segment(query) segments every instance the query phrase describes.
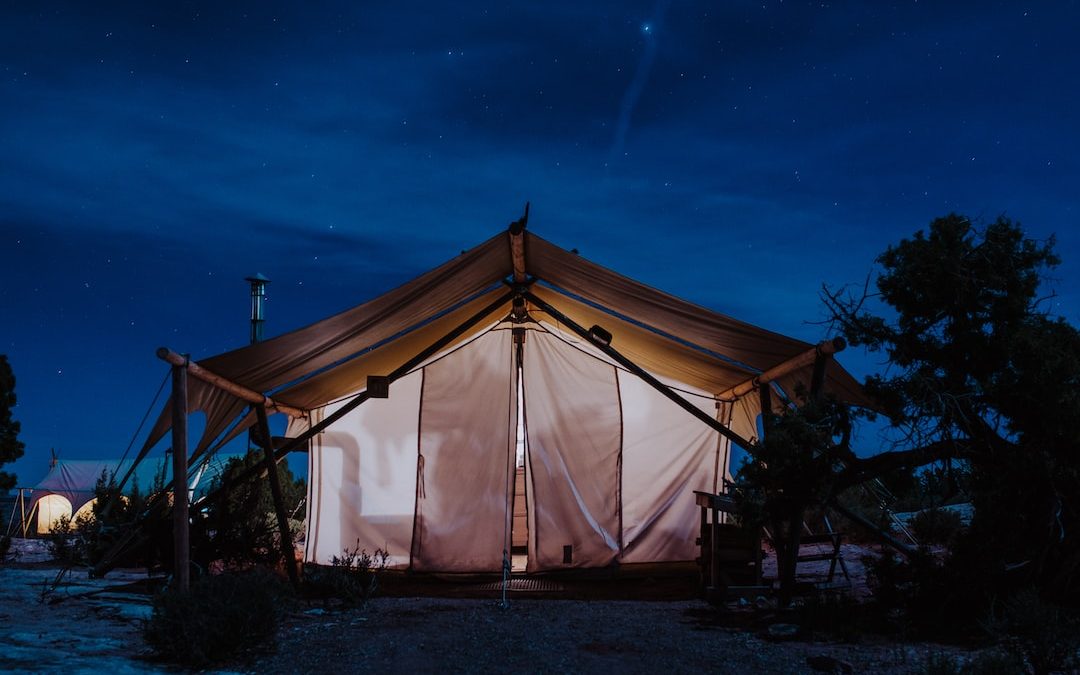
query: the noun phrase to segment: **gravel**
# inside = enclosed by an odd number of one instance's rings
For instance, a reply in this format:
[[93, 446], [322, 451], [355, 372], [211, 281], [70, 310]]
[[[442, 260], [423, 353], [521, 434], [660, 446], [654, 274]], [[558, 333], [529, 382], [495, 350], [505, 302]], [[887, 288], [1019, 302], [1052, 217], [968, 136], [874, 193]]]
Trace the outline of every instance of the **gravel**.
[[298, 612], [285, 621], [275, 653], [264, 655], [239, 668], [252, 673], [349, 672], [609, 672], [632, 673], [677, 672], [789, 673], [821, 672], [810, 665], [832, 664], [839, 673], [849, 664], [852, 672], [893, 673], [922, 672], [931, 653], [962, 653], [936, 645], [865, 644], [853, 645], [806, 642], [769, 642], [753, 633], [715, 625], [716, 611], [704, 602], [581, 601], [513, 599], [505, 609], [498, 601], [430, 598], [377, 598], [362, 609], [338, 612]]

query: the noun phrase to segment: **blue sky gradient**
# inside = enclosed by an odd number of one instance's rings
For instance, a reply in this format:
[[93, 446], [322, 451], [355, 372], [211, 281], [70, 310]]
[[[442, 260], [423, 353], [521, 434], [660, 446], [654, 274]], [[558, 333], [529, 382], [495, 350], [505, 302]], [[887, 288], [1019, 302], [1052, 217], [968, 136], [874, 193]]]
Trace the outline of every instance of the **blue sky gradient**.
[[[161, 344], [202, 358], [241, 345], [248, 338], [245, 276], [259, 270], [271, 278], [267, 334], [283, 333], [383, 292], [492, 235], [532, 202], [531, 230], [603, 265], [724, 313], [810, 341], [823, 338], [819, 286], [863, 282], [883, 248], [953, 210], [988, 221], [1002, 213], [1023, 223], [1034, 238], [1056, 237], [1064, 263], [1054, 274], [1052, 312], [1079, 322], [1080, 229], [1075, 226], [1080, 152], [1077, 131], [1080, 60], [1075, 45], [1078, 4], [709, 2], [446, 3], [370, 8], [358, 3], [322, 3], [316, 8], [288, 3], [25, 3], [4, 8], [0, 34], [0, 343], [15, 371], [26, 458], [13, 465], [25, 485], [43, 476], [51, 447], [69, 458], [119, 456], [166, 371], [153, 352]], [[874, 360], [851, 352], [840, 359], [861, 377], [875, 367]]]

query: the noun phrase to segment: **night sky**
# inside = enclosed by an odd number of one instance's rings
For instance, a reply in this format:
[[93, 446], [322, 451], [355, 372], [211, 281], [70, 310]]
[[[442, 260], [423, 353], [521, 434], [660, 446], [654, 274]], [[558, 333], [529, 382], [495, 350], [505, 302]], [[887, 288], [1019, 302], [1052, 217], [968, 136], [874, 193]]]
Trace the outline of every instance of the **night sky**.
[[[1041, 239], [1055, 234], [1064, 263], [1054, 274], [1052, 312], [1080, 324], [1080, 231], [1077, 227], [1080, 9], [1076, 3], [576, 2], [402, 5], [391, 8], [267, 3], [7, 3], [0, 13], [0, 341], [15, 371], [25, 457], [13, 466], [25, 486], [44, 475], [51, 447], [65, 458], [119, 457], [168, 370], [153, 354], [162, 344], [200, 359], [244, 344], [248, 335], [247, 276], [257, 271], [271, 277], [267, 335], [278, 334], [364, 301], [473, 246], [505, 227], [531, 201], [531, 231], [629, 276], [744, 320], [812, 342], [823, 337], [820, 285], [861, 284], [883, 248], [953, 210], [986, 221], [1005, 213]], [[851, 349], [840, 360], [861, 378], [876, 363]]]

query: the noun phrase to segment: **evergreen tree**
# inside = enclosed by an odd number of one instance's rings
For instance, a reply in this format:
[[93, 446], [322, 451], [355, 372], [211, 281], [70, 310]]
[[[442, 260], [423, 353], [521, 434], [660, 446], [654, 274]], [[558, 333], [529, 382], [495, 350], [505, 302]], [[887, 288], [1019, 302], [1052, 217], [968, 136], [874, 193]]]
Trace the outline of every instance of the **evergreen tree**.
[[[1020, 226], [1002, 217], [980, 230], [966, 217], [954, 214], [933, 221], [928, 230], [887, 249], [877, 260], [883, 269], [876, 283], [883, 309], [878, 314], [867, 309], [868, 295], [858, 297], [826, 290], [824, 298], [848, 342], [888, 356], [886, 373], [867, 379], [867, 391], [879, 400], [893, 427], [903, 432], [904, 449], [853, 462], [838, 480], [840, 488], [895, 466], [918, 464], [946, 458], [962, 462], [969, 468], [969, 487], [976, 512], [968, 535], [956, 547], [966, 583], [945, 590], [954, 594], [961, 588], [982, 594], [985, 602], [1011, 587], [1032, 584], [1059, 598], [1080, 596], [1080, 376], [1080, 330], [1043, 310], [1042, 282], [1047, 271], [1059, 264], [1052, 242], [1037, 242], [1025, 236]], [[964, 604], [977, 604], [978, 598], [968, 597]]]
[[[24, 444], [17, 439], [20, 429], [20, 423], [12, 418], [12, 409], [16, 406], [15, 383], [15, 378], [6, 356], [0, 353], [0, 466], [15, 461], [23, 455]], [[0, 471], [0, 491], [7, 491], [16, 485], [16, 475]]]

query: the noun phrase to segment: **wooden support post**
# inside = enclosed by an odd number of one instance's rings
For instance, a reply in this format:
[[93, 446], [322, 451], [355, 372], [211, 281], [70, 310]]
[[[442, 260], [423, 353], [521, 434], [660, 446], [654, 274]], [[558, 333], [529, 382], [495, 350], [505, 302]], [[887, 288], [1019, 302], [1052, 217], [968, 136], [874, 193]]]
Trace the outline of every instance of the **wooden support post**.
[[825, 378], [828, 362], [832, 358], [832, 354], [827, 354], [819, 353], [815, 359], [812, 374], [810, 390], [810, 399], [816, 402], [820, 402], [824, 396], [824, 390]]
[[[545, 301], [525, 289], [520, 292], [528, 300], [597, 348], [669, 399], [714, 430], [743, 448], [750, 448], [750, 442], [728, 428], [722, 423], [687, 400], [616, 350], [606, 340], [597, 339], [597, 335], [581, 326]], [[603, 330], [602, 338], [610, 338], [610, 334]]]
[[188, 409], [187, 378], [188, 370], [185, 364], [172, 366], [172, 443], [173, 465], [173, 510], [174, 582], [175, 588], [181, 592], [187, 592], [190, 585], [189, 552], [189, 509], [187, 476], [188, 472], [187, 441], [187, 417]]
[[761, 428], [762, 438], [760, 439], [763, 443], [768, 433], [768, 428], [770, 425], [770, 418], [773, 413], [772, 406], [772, 386], [769, 384], [764, 384], [758, 389], [760, 405], [762, 430]]
[[299, 587], [299, 573], [297, 567], [295, 550], [288, 522], [288, 516], [285, 506], [272, 441], [266, 410], [264, 406], [255, 406], [258, 428], [263, 440], [264, 464], [267, 474], [279, 529], [281, 551], [285, 568], [291, 582], [295, 587]]

